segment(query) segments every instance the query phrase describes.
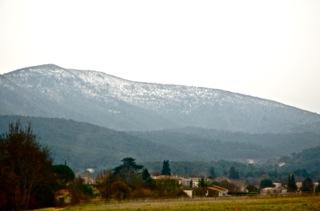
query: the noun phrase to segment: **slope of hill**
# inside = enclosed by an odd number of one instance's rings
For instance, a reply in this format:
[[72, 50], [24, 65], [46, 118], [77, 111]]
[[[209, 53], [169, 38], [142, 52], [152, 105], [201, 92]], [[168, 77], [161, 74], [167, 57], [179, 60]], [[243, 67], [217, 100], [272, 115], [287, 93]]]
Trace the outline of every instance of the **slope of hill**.
[[313, 174], [317, 174], [319, 177], [320, 171], [320, 144], [319, 146], [307, 149], [305, 149], [302, 151], [298, 153], [294, 153], [289, 156], [282, 157], [279, 161], [279, 163], [281, 163], [286, 164], [281, 168], [284, 170], [291, 171], [291, 172], [297, 169], [304, 169], [310, 173]]
[[[0, 133], [4, 134], [8, 129], [9, 122], [16, 122], [18, 119], [24, 127], [29, 121], [41, 145], [48, 146], [54, 159], [55, 163], [64, 163], [65, 160], [74, 168], [103, 167], [110, 167], [119, 163], [122, 158], [131, 156], [140, 161], [156, 161], [165, 159], [176, 160], [182, 160], [186, 158], [184, 152], [160, 144], [156, 144], [146, 140], [121, 132], [116, 131], [86, 123], [76, 122], [72, 120], [30, 117], [12, 116], [0, 116]], [[187, 158], [192, 160], [197, 158], [197, 156], [188, 155]]]
[[202, 155], [207, 161], [221, 159], [229, 159], [243, 161], [247, 159], [259, 160], [264, 159], [269, 159], [285, 155], [305, 149], [313, 147], [320, 146], [320, 134], [302, 131], [299, 133], [291, 133], [275, 134], [271, 133], [261, 134], [253, 134], [240, 132], [220, 131], [211, 129], [195, 128], [186, 128], [165, 130], [142, 132], [131, 132], [132, 135], [152, 141], [154, 143], [160, 143], [170, 147], [175, 148], [182, 145], [185, 152], [195, 152]]
[[101, 72], [66, 69], [53, 65], [43, 65], [26, 68], [0, 75], [0, 114], [10, 114], [49, 117], [59, 117], [83, 121], [119, 130], [152, 130], [187, 127], [195, 127], [212, 128], [220, 130], [250, 132], [248, 133], [286, 132], [301, 125], [320, 121], [320, 115], [302, 110], [276, 102], [216, 89], [174, 85], [143, 83], [130, 81], [106, 74]]
[[66, 160], [73, 167], [78, 169], [90, 167], [111, 167], [119, 163], [122, 158], [130, 156], [135, 158], [140, 162], [147, 162], [160, 161], [168, 159], [172, 161], [199, 161], [208, 162], [221, 159], [245, 162], [249, 160], [259, 162], [279, 157], [308, 148], [320, 145], [320, 135], [316, 135], [312, 133], [290, 134], [250, 134], [192, 128], [143, 132], [121, 132], [86, 123], [76, 122], [71, 120], [52, 118], [26, 117], [18, 116], [0, 116], [0, 134], [7, 131], [9, 123], [20, 120], [23, 125], [30, 121], [35, 133], [39, 139], [40, 143], [49, 147], [56, 163], [62, 163]]
[[301, 125], [298, 127], [292, 129], [292, 132], [310, 132], [318, 134], [320, 134], [320, 120], [319, 122], [315, 122], [307, 124]]
[[77, 122], [63, 119], [15, 116], [0, 116], [0, 132], [3, 133], [7, 131], [9, 123], [19, 121], [24, 125], [30, 122], [35, 133], [39, 139], [40, 143], [47, 146], [51, 149], [54, 160], [58, 163], [68, 161], [70, 165], [76, 168], [112, 166], [119, 162], [122, 158], [131, 156], [142, 162], [157, 161], [161, 161], [167, 159], [174, 161], [210, 161], [218, 159], [245, 160], [249, 158], [258, 159], [265, 159], [269, 158], [270, 152], [265, 154], [266, 149], [257, 145], [244, 143], [218, 141], [211, 139], [205, 139], [196, 136], [190, 137], [184, 133], [179, 136], [171, 136], [166, 133], [152, 136], [148, 136], [149, 133], [136, 134], [132, 133], [116, 131], [109, 129], [86, 123]]

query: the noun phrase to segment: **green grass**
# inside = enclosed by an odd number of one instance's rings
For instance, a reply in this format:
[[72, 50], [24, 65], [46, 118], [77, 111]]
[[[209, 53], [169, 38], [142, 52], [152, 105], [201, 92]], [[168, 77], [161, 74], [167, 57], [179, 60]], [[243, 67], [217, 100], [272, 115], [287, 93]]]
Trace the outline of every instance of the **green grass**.
[[274, 210], [297, 211], [320, 210], [320, 196], [271, 196], [269, 197], [239, 197], [217, 198], [181, 199], [148, 200], [142, 200], [118, 202], [107, 202], [99, 201], [65, 208], [60, 210], [69, 211], [77, 210], [75, 211], [100, 210], [165, 210], [211, 210], [232, 211], [239, 210], [237, 211], [258, 210], [256, 211], [265, 210]]

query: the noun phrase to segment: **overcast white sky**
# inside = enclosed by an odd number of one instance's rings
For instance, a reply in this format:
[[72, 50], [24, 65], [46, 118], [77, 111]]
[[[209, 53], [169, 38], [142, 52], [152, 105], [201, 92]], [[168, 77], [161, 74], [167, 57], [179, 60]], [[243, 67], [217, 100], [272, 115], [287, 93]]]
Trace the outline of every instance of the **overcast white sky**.
[[53, 63], [66, 68], [89, 69], [101, 71], [131, 80], [201, 86], [228, 90], [275, 100], [302, 108], [320, 113], [320, 0], [290, 0], [242, 0], [196, 1], [181, 0], [138, 1], [53, 0], [0, 0], [0, 74], [24, 67], [48, 63]]

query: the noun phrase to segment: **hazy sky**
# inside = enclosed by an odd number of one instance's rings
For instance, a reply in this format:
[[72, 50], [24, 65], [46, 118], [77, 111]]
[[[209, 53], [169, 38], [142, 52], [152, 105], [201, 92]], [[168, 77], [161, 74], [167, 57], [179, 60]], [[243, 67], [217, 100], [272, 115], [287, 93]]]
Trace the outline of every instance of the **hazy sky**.
[[250, 0], [188, 1], [160, 0], [133, 1], [55, 0], [0, 0], [0, 74], [19, 68], [47, 63], [53, 63], [66, 68], [91, 69], [101, 71], [128, 79], [140, 81], [191, 85], [218, 88], [271, 99], [320, 113], [320, 0], [287, 1], [283, 0]]

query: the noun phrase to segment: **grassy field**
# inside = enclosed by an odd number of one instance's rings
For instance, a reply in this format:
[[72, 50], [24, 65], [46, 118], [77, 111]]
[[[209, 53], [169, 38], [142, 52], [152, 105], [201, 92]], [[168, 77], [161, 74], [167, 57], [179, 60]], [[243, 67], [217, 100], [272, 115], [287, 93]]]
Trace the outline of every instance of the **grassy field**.
[[79, 211], [96, 210], [167, 210], [218, 210], [229, 211], [262, 210], [276, 210], [297, 211], [320, 210], [320, 196], [280, 196], [274, 197], [239, 197], [217, 198], [193, 199], [178, 199], [156, 200], [134, 201], [116, 202], [105, 202], [99, 201], [66, 208], [59, 210], [70, 211], [75, 210]]

